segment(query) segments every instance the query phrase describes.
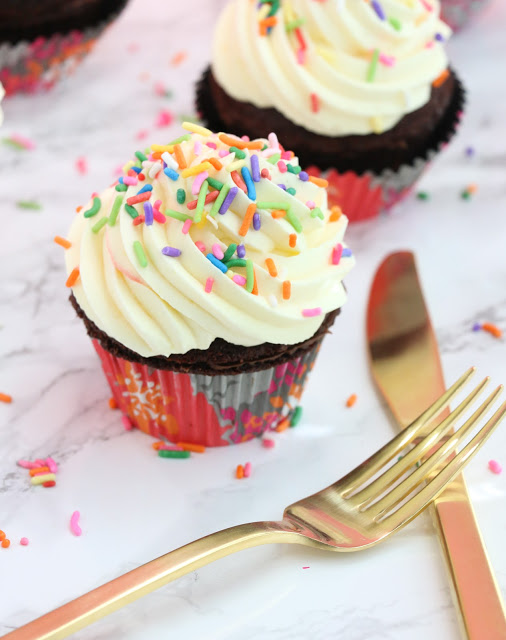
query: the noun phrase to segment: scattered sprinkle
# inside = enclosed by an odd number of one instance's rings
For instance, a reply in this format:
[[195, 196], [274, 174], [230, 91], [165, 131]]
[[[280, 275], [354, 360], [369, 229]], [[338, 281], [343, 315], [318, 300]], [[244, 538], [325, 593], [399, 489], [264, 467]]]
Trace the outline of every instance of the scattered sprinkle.
[[490, 460], [488, 463], [488, 468], [495, 474], [500, 474], [502, 471], [502, 467], [498, 461], [494, 460]]
[[501, 338], [502, 336], [502, 330], [494, 324], [486, 322], [481, 325], [481, 329], [488, 332], [489, 333], [493, 336], [497, 338]]
[[158, 456], [163, 458], [180, 459], [185, 459], [191, 457], [190, 451], [180, 450], [174, 450], [170, 449], [160, 448], [158, 451]]
[[262, 446], [269, 449], [275, 447], [275, 442], [273, 439], [269, 438], [263, 438], [262, 441]]
[[0, 393], [0, 402], [7, 403], [12, 403], [12, 396], [8, 394], [2, 393]]
[[188, 55], [187, 51], [183, 50], [181, 50], [174, 54], [170, 61], [171, 66], [175, 67], [180, 65], [187, 57]]
[[1, 543], [2, 548], [8, 548], [10, 545], [10, 540], [6, 538], [2, 539]]
[[421, 191], [417, 193], [416, 197], [420, 200], [424, 201], [429, 199], [430, 196], [429, 196], [428, 192], [422, 191]]
[[34, 210], [41, 210], [43, 206], [39, 203], [35, 201], [29, 201], [21, 200], [16, 202], [16, 206], [20, 208]]
[[442, 85], [448, 78], [450, 74], [449, 70], [445, 69], [432, 83], [433, 86], [437, 88], [438, 87]]
[[76, 169], [79, 174], [83, 175], [87, 174], [88, 170], [88, 165], [87, 161], [85, 157], [78, 157], [76, 160], [75, 165]]
[[20, 545], [25, 546], [26, 546], [30, 543], [29, 542], [28, 538], [24, 537], [23, 536], [20, 540]]
[[80, 512], [78, 511], [74, 511], [70, 519], [70, 527], [71, 531], [74, 535], [78, 537], [82, 535], [82, 530], [79, 524]]
[[301, 406], [297, 406], [295, 409], [291, 418], [290, 425], [292, 427], [294, 427], [298, 425], [302, 417], [302, 412], [303, 410]]
[[468, 157], [472, 157], [475, 155], [475, 151], [474, 147], [470, 146], [467, 146], [465, 150], [465, 155]]
[[476, 332], [481, 330], [482, 327], [480, 323], [474, 323], [472, 329], [472, 331]]
[[48, 482], [55, 481], [56, 477], [55, 474], [51, 473], [47, 473], [43, 474], [35, 475], [31, 478], [31, 484], [34, 485], [44, 484], [46, 487], [45, 483]]
[[346, 407], [350, 408], [353, 407], [357, 400], [357, 394], [353, 394], [349, 396], [346, 402]]
[[243, 472], [244, 476], [244, 478], [249, 478], [251, 475], [251, 470], [252, 466], [250, 462], [247, 462], [244, 466]]
[[235, 474], [237, 479], [242, 479], [244, 476], [244, 470], [243, 465], [239, 464], [240, 465], [237, 465]]
[[189, 451], [197, 453], [203, 453], [207, 450], [205, 446], [193, 443], [182, 442], [178, 442], [176, 446], [182, 449], [182, 450]]
[[275, 431], [279, 433], [280, 432], [282, 432], [286, 430], [290, 427], [290, 420], [287, 418], [282, 419], [275, 428]]
[[66, 286], [67, 288], [71, 288], [76, 282], [79, 277], [80, 274], [79, 267], [75, 267], [71, 272], [68, 277], [66, 282]]

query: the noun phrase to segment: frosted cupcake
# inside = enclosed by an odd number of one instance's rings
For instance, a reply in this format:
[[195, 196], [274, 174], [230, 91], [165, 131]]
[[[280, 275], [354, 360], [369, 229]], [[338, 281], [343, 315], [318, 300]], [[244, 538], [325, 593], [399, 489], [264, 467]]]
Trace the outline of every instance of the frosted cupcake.
[[96, 196], [77, 214], [68, 237], [66, 261], [72, 303], [83, 320], [97, 352], [117, 404], [131, 424], [156, 437], [207, 445], [224, 445], [244, 441], [285, 424], [294, 413], [324, 335], [328, 332], [347, 296], [342, 281], [355, 260], [342, 240], [348, 221], [338, 208], [328, 209], [325, 182], [302, 171], [294, 155], [282, 149], [273, 133], [268, 140], [245, 140], [185, 123], [185, 128], [191, 132], [165, 145], [152, 145], [145, 153], [137, 151], [117, 183]]
[[458, 122], [463, 102], [463, 89], [454, 72], [449, 69], [444, 45], [452, 31], [439, 17], [439, 2], [401, 0], [320, 2], [301, 0], [257, 4], [246, 0], [232, 0], [224, 10], [216, 27], [211, 65], [198, 85], [197, 106], [207, 126], [261, 138], [271, 129], [296, 153], [302, 166], [315, 165], [330, 181], [329, 202], [340, 205], [351, 220], [371, 217], [395, 203], [408, 192], [434, 155], [451, 137]]

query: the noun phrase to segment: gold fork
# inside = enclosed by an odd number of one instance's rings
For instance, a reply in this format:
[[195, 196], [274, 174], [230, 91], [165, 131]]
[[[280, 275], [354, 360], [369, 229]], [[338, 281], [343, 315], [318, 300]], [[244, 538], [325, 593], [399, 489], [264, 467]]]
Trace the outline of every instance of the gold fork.
[[247, 548], [268, 543], [296, 543], [329, 550], [347, 552], [363, 549], [376, 544], [414, 519], [462, 468], [484, 443], [506, 413], [506, 401], [455, 457], [449, 459], [449, 454], [459, 447], [502, 391], [502, 386], [498, 387], [451, 436], [446, 436], [457, 420], [473, 403], [489, 380], [483, 380], [449, 415], [422, 438], [418, 435], [449, 403], [474, 372], [471, 368], [444, 394], [408, 427], [368, 459], [336, 483], [325, 489], [286, 508], [282, 521], [243, 524], [209, 535], [162, 556], [109, 582], [63, 606], [4, 636], [5, 640], [55, 640], [63, 638], [163, 585], [222, 557]]

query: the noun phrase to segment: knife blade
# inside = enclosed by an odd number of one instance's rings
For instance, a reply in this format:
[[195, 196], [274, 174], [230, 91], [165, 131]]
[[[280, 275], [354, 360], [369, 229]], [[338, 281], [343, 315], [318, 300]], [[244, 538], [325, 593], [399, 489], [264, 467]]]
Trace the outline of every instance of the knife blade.
[[[446, 390], [437, 343], [425, 302], [417, 272], [414, 256], [411, 252], [402, 251], [389, 254], [378, 268], [372, 284], [368, 303], [366, 327], [370, 367], [375, 382], [400, 427], [404, 428]], [[469, 640], [506, 640], [506, 617], [503, 601], [488, 558], [463, 477], [459, 475], [431, 505], [430, 510], [443, 550], [459, 609], [463, 632]]]

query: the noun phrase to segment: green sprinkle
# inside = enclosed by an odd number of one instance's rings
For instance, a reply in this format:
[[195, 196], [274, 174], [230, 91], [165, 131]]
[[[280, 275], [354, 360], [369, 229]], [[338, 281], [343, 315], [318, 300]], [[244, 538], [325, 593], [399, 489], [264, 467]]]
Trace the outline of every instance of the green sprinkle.
[[119, 184], [115, 186], [116, 191], [121, 192], [123, 192], [127, 190], [128, 188], [128, 186], [124, 184], [120, 183]]
[[310, 213], [311, 218], [315, 218], [317, 217], [321, 219], [322, 221], [324, 218], [324, 216], [320, 208], [318, 207], [316, 207], [311, 210], [311, 215]]
[[379, 49], [375, 48], [373, 52], [372, 58], [367, 72], [367, 82], [373, 82], [375, 78], [378, 64], [379, 56]]
[[429, 199], [429, 195], [427, 192], [421, 191], [417, 193], [417, 198], [420, 200], [427, 200]]
[[238, 148], [233, 146], [229, 148], [229, 151], [234, 153], [236, 157], [236, 158], [241, 159], [241, 160], [246, 158], [246, 153]]
[[217, 190], [221, 190], [224, 184], [220, 181], [214, 178], [209, 177], [207, 180], [209, 184], [213, 189]]
[[177, 190], [177, 202], [180, 204], [184, 204], [184, 203], [186, 199], [186, 191], [183, 189], [181, 188]]
[[101, 207], [101, 202], [99, 197], [94, 197], [93, 199], [93, 203], [91, 208], [84, 212], [84, 216], [85, 218], [89, 218], [95, 216], [99, 211]]
[[135, 154], [136, 158], [141, 162], [143, 162], [147, 160], [147, 156], [142, 152], [140, 151], [136, 151]]
[[289, 204], [281, 202], [268, 202], [261, 201], [257, 202], [257, 208], [262, 209], [278, 209], [287, 210], [290, 208]]
[[292, 187], [290, 187], [286, 189], [287, 193], [288, 193], [293, 196], [297, 195], [296, 194], [296, 190]]
[[469, 190], [465, 190], [461, 192], [461, 198], [467, 200], [469, 200], [471, 197], [471, 192], [467, 191]]
[[107, 224], [108, 218], [104, 215], [98, 222], [93, 225], [91, 229], [92, 229], [93, 233], [97, 233]]
[[158, 449], [158, 456], [164, 458], [170, 458], [181, 459], [190, 457], [190, 451], [184, 451], [170, 450]]
[[262, 147], [261, 151], [263, 151], [268, 148], [268, 145], [264, 143], [263, 147]]
[[285, 24], [285, 29], [288, 33], [289, 32], [299, 27], [303, 24], [305, 23], [305, 18], [301, 17], [293, 20]]
[[121, 205], [123, 201], [123, 196], [118, 195], [115, 199], [109, 218], [109, 226], [114, 226], [116, 222], [120, 209]]
[[237, 247], [237, 244], [233, 243], [231, 243], [228, 247], [226, 251], [224, 253], [223, 262], [226, 262], [230, 260], [235, 252]]
[[201, 220], [205, 203], [205, 199], [208, 191], [208, 181], [204, 180], [202, 184], [200, 189], [194, 216], [193, 221], [198, 224]]
[[279, 8], [280, 2], [280, 0], [272, 0], [271, 3], [271, 8], [268, 14], [268, 17], [275, 15]]
[[280, 153], [276, 153], [269, 157], [268, 160], [269, 163], [273, 164], [277, 163], [280, 159], [281, 158], [281, 154]]
[[289, 208], [287, 210], [286, 219], [293, 227], [297, 233], [303, 232], [302, 231], [302, 226], [299, 219], [297, 217]]
[[7, 137], [2, 139], [2, 142], [7, 145], [10, 146], [15, 149], [20, 150], [26, 150], [26, 147], [15, 140]]
[[250, 293], [252, 292], [254, 284], [254, 275], [253, 262], [249, 259], [247, 260], [246, 261], [246, 279], [247, 279], [245, 287], [246, 291]]
[[295, 409], [293, 414], [291, 418], [290, 425], [291, 427], [295, 427], [300, 422], [302, 415], [302, 407], [298, 405]]
[[126, 211], [131, 217], [133, 219], [137, 218], [139, 215], [136, 209], [132, 206], [128, 204], [125, 204], [125, 209]]
[[289, 163], [286, 164], [288, 172], [298, 175], [301, 171], [301, 167], [297, 165], [293, 165]]
[[191, 219], [191, 216], [188, 215], [181, 212], [169, 209], [165, 210], [165, 215], [172, 218], [185, 222], [187, 219]]
[[148, 263], [144, 250], [141, 243], [138, 241], [134, 241], [133, 246], [134, 251], [136, 255], [138, 261], [141, 267], [145, 267], [149, 264]]
[[223, 262], [229, 269], [235, 267], [246, 267], [248, 262], [244, 259], [236, 258], [238, 259], [232, 259], [226, 262], [223, 259]]
[[42, 209], [42, 205], [38, 203], [35, 201], [17, 201], [16, 204], [19, 208], [38, 210]]
[[220, 192], [211, 209], [209, 216], [214, 217], [219, 210], [227, 194], [230, 189], [230, 186], [224, 185]]
[[402, 28], [402, 24], [397, 18], [393, 17], [389, 17], [388, 20], [388, 21], [390, 24], [395, 30], [400, 31]]
[[187, 141], [191, 139], [191, 135], [189, 134], [185, 134], [174, 140], [173, 141], [168, 143], [168, 146], [179, 144], [182, 142]]

